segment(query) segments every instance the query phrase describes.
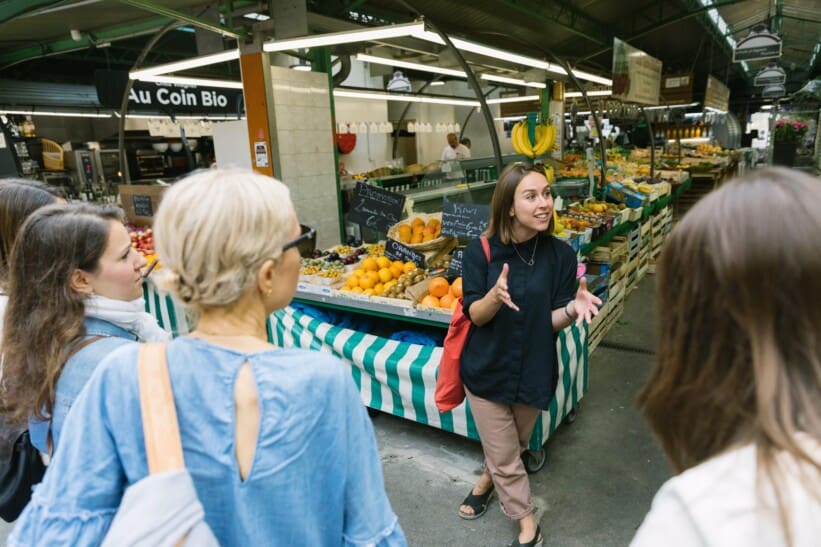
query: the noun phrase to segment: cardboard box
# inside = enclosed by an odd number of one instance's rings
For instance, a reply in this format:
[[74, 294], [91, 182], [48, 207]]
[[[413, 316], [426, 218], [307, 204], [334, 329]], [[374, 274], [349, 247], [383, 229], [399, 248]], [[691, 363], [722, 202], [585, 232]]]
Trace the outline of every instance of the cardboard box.
[[162, 199], [164, 192], [168, 187], [159, 185], [138, 185], [120, 184], [118, 188], [121, 203], [127, 219], [129, 222], [137, 226], [151, 226], [155, 215]]

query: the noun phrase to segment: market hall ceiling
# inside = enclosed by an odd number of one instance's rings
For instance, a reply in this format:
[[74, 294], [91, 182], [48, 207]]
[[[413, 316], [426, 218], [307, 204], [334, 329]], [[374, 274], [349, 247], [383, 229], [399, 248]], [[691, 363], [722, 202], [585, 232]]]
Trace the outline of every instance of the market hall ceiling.
[[[420, 14], [447, 33], [542, 59], [554, 53], [577, 68], [609, 76], [614, 36], [664, 61], [664, 72], [695, 72], [695, 90], [703, 87], [709, 73], [730, 84], [733, 100], [753, 94], [752, 77], [767, 61], [749, 62], [747, 71], [733, 61], [727, 35], [738, 41], [746, 36], [752, 27], [763, 22], [783, 38], [783, 57], [777, 61], [788, 74], [788, 91], [793, 91], [821, 72], [821, 0], [563, 0], [555, 1], [517, 0], [307, 0], [311, 32], [330, 32], [328, 20], [371, 26], [407, 22]], [[0, 3], [0, 79], [63, 83], [92, 84], [94, 69], [130, 69], [150, 38], [181, 13], [194, 21], [164, 35], [148, 54], [142, 66], [150, 66], [196, 56], [211, 47], [235, 47], [235, 40], [266, 27], [242, 16], [248, 12], [269, 13], [268, 1], [204, 2], [200, 0], [169, 0], [157, 3], [144, 0], [6, 0]], [[239, 78], [235, 62], [203, 70], [203, 76]], [[715, 9], [728, 28], [722, 32], [710, 18]], [[202, 29], [202, 21], [225, 30], [224, 36]], [[430, 60], [418, 51], [403, 52], [408, 60]], [[437, 62], [448, 63], [447, 54]]]

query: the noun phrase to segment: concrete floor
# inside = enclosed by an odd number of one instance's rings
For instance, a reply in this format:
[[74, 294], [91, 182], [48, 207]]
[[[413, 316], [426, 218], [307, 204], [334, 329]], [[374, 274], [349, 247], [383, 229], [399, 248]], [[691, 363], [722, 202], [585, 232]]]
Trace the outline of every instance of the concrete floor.
[[[634, 405], [635, 395], [643, 384], [653, 359], [651, 354], [602, 347], [611, 343], [652, 351], [654, 346], [655, 320], [653, 276], [647, 276], [627, 299], [622, 319], [591, 356], [589, 390], [581, 402], [576, 423], [561, 426], [547, 444], [547, 463], [543, 469], [529, 478], [546, 546], [567, 547], [627, 546], [649, 508], [653, 495], [672, 472]], [[482, 455], [480, 445], [473, 441], [391, 416], [381, 415], [374, 419], [388, 493], [410, 544], [421, 547], [460, 546], [500, 546], [509, 544], [518, 532], [517, 525], [502, 515], [496, 497], [486, 515], [474, 521], [461, 520], [456, 514], [458, 506], [481, 471]]]
[[[531, 486], [545, 540], [545, 546], [568, 547], [602, 547], [627, 545], [649, 508], [654, 493], [672, 472], [635, 408], [634, 399], [644, 380], [652, 361], [652, 355], [604, 347], [608, 342], [652, 351], [655, 334], [655, 312], [653, 298], [653, 276], [647, 276], [627, 299], [622, 319], [591, 357], [589, 391], [581, 402], [576, 423], [562, 426], [547, 443], [547, 463], [543, 469], [531, 477]], [[468, 522], [457, 517], [457, 507], [481, 471], [482, 454], [479, 443], [389, 415], [377, 415], [374, 423], [383, 463], [387, 491], [411, 546], [420, 547], [500, 546], [509, 544], [517, 533], [516, 524], [503, 517], [495, 497], [488, 512], [480, 519]], [[11, 526], [0, 522], [0, 542], [4, 543]]]

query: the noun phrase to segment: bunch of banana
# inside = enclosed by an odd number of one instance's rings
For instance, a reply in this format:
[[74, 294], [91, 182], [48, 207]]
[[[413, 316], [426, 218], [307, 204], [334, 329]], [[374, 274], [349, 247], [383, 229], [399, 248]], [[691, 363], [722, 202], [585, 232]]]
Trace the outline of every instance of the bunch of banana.
[[530, 143], [528, 122], [525, 118], [514, 125], [511, 135], [513, 147], [516, 152], [531, 158], [543, 155], [554, 147], [556, 136], [556, 129], [554, 125], [545, 123], [538, 123], [535, 128], [536, 145]]
[[548, 184], [552, 184], [555, 178], [554, 170], [552, 166], [545, 166], [543, 165], [542, 167], [544, 171]]

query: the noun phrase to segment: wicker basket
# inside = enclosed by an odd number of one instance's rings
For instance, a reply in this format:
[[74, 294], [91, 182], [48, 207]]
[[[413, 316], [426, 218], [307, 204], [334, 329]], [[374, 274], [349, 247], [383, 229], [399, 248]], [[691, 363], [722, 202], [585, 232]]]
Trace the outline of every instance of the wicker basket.
[[[418, 243], [402, 243], [407, 247], [416, 251], [420, 252], [437, 250], [445, 246], [455, 238], [441, 235], [434, 239], [426, 242]], [[390, 227], [388, 231], [387, 236], [399, 242], [398, 226], [401, 224], [408, 224], [413, 220], [410, 218], [402, 221]], [[421, 218], [426, 223], [433, 217], [441, 222], [442, 216], [442, 212], [428, 214], [418, 213], [413, 215], [413, 218]]]
[[64, 152], [60, 144], [54, 141], [44, 138], [42, 140], [42, 147], [43, 165], [46, 170], [56, 171], [60, 171], [64, 169]]

